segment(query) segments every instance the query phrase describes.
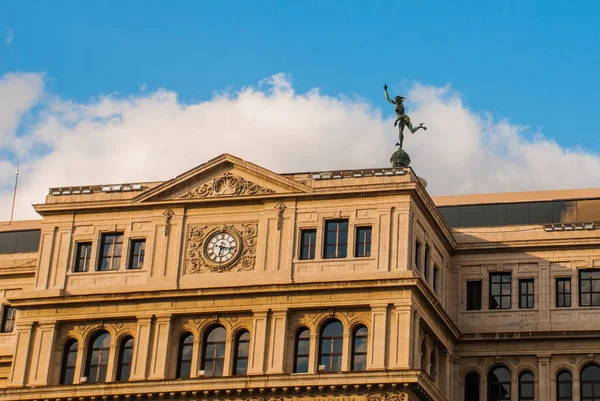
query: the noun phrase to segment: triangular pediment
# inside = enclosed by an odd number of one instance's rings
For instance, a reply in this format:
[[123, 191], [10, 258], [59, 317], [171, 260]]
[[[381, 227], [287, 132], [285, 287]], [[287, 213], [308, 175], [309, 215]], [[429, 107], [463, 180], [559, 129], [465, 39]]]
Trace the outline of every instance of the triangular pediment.
[[135, 200], [139, 202], [169, 200], [201, 200], [206, 199], [257, 196], [267, 196], [281, 194], [287, 194], [311, 192], [312, 188], [304, 184], [228, 154], [224, 154], [155, 187], [139, 195]]

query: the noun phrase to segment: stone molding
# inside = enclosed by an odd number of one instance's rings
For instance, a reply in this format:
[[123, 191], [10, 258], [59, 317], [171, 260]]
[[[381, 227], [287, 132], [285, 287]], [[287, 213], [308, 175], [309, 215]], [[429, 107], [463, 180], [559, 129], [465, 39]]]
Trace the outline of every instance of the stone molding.
[[228, 172], [213, 180], [199, 187], [189, 191], [177, 197], [177, 199], [193, 199], [226, 196], [255, 195], [272, 194], [276, 192], [271, 189], [263, 187], [248, 180], [240, 176]]

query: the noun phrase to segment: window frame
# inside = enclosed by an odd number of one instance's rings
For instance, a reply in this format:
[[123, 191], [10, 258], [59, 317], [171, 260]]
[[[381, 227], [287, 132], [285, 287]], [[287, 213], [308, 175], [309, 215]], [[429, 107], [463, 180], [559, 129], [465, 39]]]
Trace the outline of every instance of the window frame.
[[[104, 383], [108, 381], [109, 377], [108, 368], [111, 356], [110, 353], [111, 334], [104, 330], [102, 330], [95, 333], [89, 340], [87, 350], [85, 370], [85, 375], [88, 379], [88, 383]], [[103, 335], [107, 335], [109, 346], [101, 347], [96, 348], [95, 345], [96, 341]], [[90, 375], [92, 366], [98, 369], [97, 370], [96, 376], [93, 381]], [[96, 363], [92, 365], [92, 361], [95, 349], [99, 354]], [[103, 360], [104, 355], [107, 355], [105, 363]], [[100, 374], [104, 366], [104, 375]]]
[[[127, 263], [126, 270], [140, 270], [144, 268], [145, 256], [146, 238], [130, 238], [129, 243], [129, 254], [127, 259]], [[135, 254], [135, 244], [143, 244], [141, 252]], [[137, 256], [137, 263], [136, 267], [132, 267], [134, 263], [133, 263]], [[141, 260], [141, 266], [140, 263], [140, 258]]]
[[[133, 365], [133, 353], [135, 345], [135, 341], [133, 336], [127, 335], [120, 340], [119, 345], [119, 350], [117, 362], [117, 370], [115, 378], [115, 382], [125, 382], [130, 380], [131, 374], [131, 368]], [[131, 351], [130, 359], [127, 363], [125, 360], [125, 353], [127, 350]], [[123, 377], [124, 367], [128, 367], [129, 371], [126, 378]], [[131, 346], [127, 346], [127, 342], [131, 341]]]
[[[123, 256], [123, 247], [125, 240], [125, 235], [124, 231], [114, 231], [110, 232], [105, 232], [101, 233], [101, 237], [97, 260], [96, 269], [97, 272], [118, 271], [121, 267]], [[111, 243], [113, 250], [110, 257], [103, 256], [105, 246], [107, 245], [106, 240], [108, 236], [117, 237], [121, 236], [120, 246], [121, 244], [121, 250], [119, 255], [115, 257], [114, 246], [119, 244], [118, 240]], [[110, 260], [108, 269], [101, 269], [102, 264], [105, 259], [109, 259]], [[115, 268], [115, 259], [118, 259], [118, 261]]]
[[[294, 345], [294, 360], [293, 373], [308, 373], [309, 369], [310, 355], [310, 336], [311, 336], [309, 327], [302, 326], [296, 330]], [[299, 351], [300, 341], [308, 342], [308, 350], [306, 354], [300, 354]], [[306, 358], [306, 371], [298, 371], [298, 362], [300, 358]], [[304, 332], [308, 332], [308, 337], [304, 338], [300, 338], [300, 335], [304, 333]]]
[[[555, 280], [555, 306], [561, 308], [572, 307], [572, 290], [571, 277], [556, 277]], [[563, 291], [559, 291], [559, 283], [563, 283]], [[568, 292], [566, 289], [564, 284], [568, 283]], [[562, 297], [562, 302], [560, 301]]]
[[[367, 361], [368, 345], [365, 347], [365, 351], [356, 352], [356, 348], [357, 344], [357, 339], [364, 339], [366, 342], [368, 344], [368, 330], [367, 326], [363, 324], [359, 324], [353, 329], [352, 333], [351, 342], [352, 340], [351, 349], [351, 358], [350, 371], [363, 371], [367, 369]], [[357, 359], [364, 357], [364, 369], [356, 369]], [[362, 335], [357, 334], [360, 329], [365, 329], [366, 334]]]
[[[79, 351], [78, 340], [73, 338], [70, 338], [64, 343], [62, 360], [61, 367], [61, 374], [59, 380], [59, 384], [64, 385], [69, 385], [74, 384], [75, 371], [77, 362], [77, 355]], [[69, 355], [75, 353], [75, 360], [72, 366], [67, 365], [69, 360]], [[66, 382], [67, 375], [67, 371], [72, 371], [70, 382]], [[75, 345], [75, 349], [73, 350], [73, 345]]]
[[[467, 280], [467, 290], [466, 309], [467, 311], [476, 310], [481, 310], [482, 308], [482, 280]], [[470, 306], [473, 302], [469, 302], [470, 298], [470, 294], [469, 289], [470, 289], [470, 285], [475, 285], [473, 284], [478, 284], [478, 297], [476, 297], [476, 301], [474, 306], [479, 306], [471, 308]]]
[[[177, 361], [176, 370], [176, 378], [181, 379], [190, 378], [192, 370], [192, 364], [194, 349], [194, 335], [190, 332], [186, 331], [181, 334], [179, 338], [179, 344]], [[183, 363], [189, 364], [189, 372], [187, 376], [182, 376], [182, 371]], [[189, 360], [186, 358], [184, 361], [184, 350], [185, 346], [190, 348], [190, 353]], [[189, 339], [191, 339], [191, 342], [185, 342]]]
[[580, 371], [580, 389], [579, 393], [580, 397], [580, 401], [596, 401], [600, 400], [600, 396], [596, 397], [597, 396], [592, 396], [592, 398], [586, 396], [585, 399], [583, 393], [586, 386], [584, 384], [592, 384], [592, 393], [596, 393], [596, 389], [600, 389], [600, 374], [598, 378], [591, 380], [584, 380], [583, 376], [585, 370], [591, 367], [596, 367], [600, 369], [599, 365], [595, 363], [589, 363], [582, 367]]
[[[317, 230], [316, 228], [300, 228], [300, 238], [299, 247], [298, 260], [313, 260], [316, 258]], [[304, 234], [314, 234], [313, 240], [307, 245], [305, 245], [304, 238]], [[307, 258], [304, 257], [304, 249], [307, 248]]]
[[[512, 309], [512, 272], [489, 272], [489, 310], [505, 310]], [[506, 276], [510, 277], [509, 278], [509, 290], [508, 294], [505, 294], [502, 288], [505, 282], [502, 278]], [[497, 296], [492, 292], [493, 284], [500, 284], [500, 292]], [[492, 307], [492, 302], [495, 296], [500, 297], [500, 301], [497, 307]], [[509, 298], [508, 307], [502, 307], [502, 302], [504, 298]], [[493, 280], [494, 277], [500, 277], [499, 283], [494, 283]]]
[[421, 271], [420, 260], [420, 256], [422, 244], [417, 238], [415, 241], [415, 248], [414, 246], [415, 254], [414, 260], [415, 266], [417, 271]]
[[[370, 257], [372, 248], [372, 237], [373, 231], [371, 225], [361, 225], [355, 227], [355, 243], [354, 256], [359, 258]], [[364, 230], [364, 241], [361, 241], [361, 234]], [[362, 247], [362, 252], [360, 251]]]
[[[533, 373], [529, 370], [525, 370], [519, 374], [518, 379], [518, 401], [535, 401], [535, 377]], [[532, 396], [527, 398], [523, 393], [525, 385], [531, 386]], [[523, 377], [527, 374], [531, 375], [531, 380], [524, 380]]]
[[429, 274], [428, 270], [430, 262], [431, 256], [431, 248], [429, 244], [425, 244], [424, 257], [423, 276], [426, 282], [428, 280], [428, 276]]
[[[349, 231], [350, 226], [349, 219], [345, 219], [335, 219], [325, 220], [324, 234], [323, 245], [323, 259], [342, 259], [347, 258], [348, 254], [349, 235]], [[329, 242], [328, 235], [331, 231], [336, 233], [336, 238], [335, 243], [331, 244]], [[328, 256], [328, 247], [335, 246], [335, 256]], [[340, 242], [340, 237], [345, 231], [345, 242]], [[330, 230], [329, 227], [330, 224], [336, 224], [336, 230]], [[340, 230], [340, 225], [346, 223], [346, 230]], [[341, 251], [343, 248], [343, 252]]]
[[[320, 330], [318, 360], [318, 365], [326, 365], [324, 372], [341, 372], [342, 367], [343, 349], [344, 325], [337, 319], [332, 319], [324, 322]], [[341, 327], [341, 332], [339, 336], [324, 336], [324, 332], [329, 325], [337, 322]], [[326, 353], [323, 346], [325, 340], [329, 340], [331, 343], [330, 348]], [[334, 369], [333, 362], [337, 356], [339, 359], [339, 369]], [[335, 352], [335, 347], [336, 341], [339, 341], [340, 352]], [[322, 364], [321, 361], [323, 357], [327, 357], [329, 361], [329, 364]]]
[[[534, 298], [535, 290], [534, 278], [529, 278], [525, 279], [518, 279], [519, 291], [519, 309], [529, 309], [534, 308], [535, 302]], [[523, 292], [522, 284], [525, 284], [527, 292]], [[525, 297], [525, 303], [523, 303], [523, 297]], [[528, 291], [531, 289], [531, 292]]]
[[[594, 299], [594, 295], [598, 295], [600, 298], [600, 291], [593, 291], [594, 281], [600, 281], [600, 277], [596, 278], [593, 277], [593, 274], [596, 273], [600, 274], [600, 269], [581, 269], [578, 271], [579, 285], [579, 307], [591, 307], [600, 306], [600, 301], [598, 304], [594, 304], [593, 299]], [[590, 273], [592, 275], [589, 279], [585, 279], [585, 281], [589, 281], [589, 291], [584, 292], [582, 289], [583, 287], [582, 283], [584, 280], [581, 275], [586, 273]], [[584, 295], [590, 295], [590, 303], [585, 305], [582, 301]]]
[[[245, 329], [239, 331], [236, 335], [234, 345], [234, 350], [232, 370], [232, 376], [243, 376], [247, 375], [248, 369], [249, 358], [250, 350], [250, 343], [251, 337], [249, 331]], [[238, 371], [238, 362], [241, 360], [245, 360], [245, 364], [246, 363], [244, 372]], [[246, 355], [240, 355], [240, 344], [248, 344]], [[247, 333], [248, 336], [247, 340], [241, 340], [241, 337]]]
[[[77, 241], [75, 248], [75, 254], [74, 261], [72, 269], [71, 269], [73, 273], [81, 273], [88, 272], [91, 263], [92, 257], [92, 253], [93, 241]], [[82, 269], [80, 269], [82, 257], [81, 259], [81, 251], [83, 247], [89, 248], [89, 255], [85, 258], [83, 263], [84, 265]]]
[[1, 318], [0, 323], [0, 334], [12, 333], [14, 331], [16, 318], [17, 310], [9, 304], [2, 304]]
[[[571, 372], [565, 369], [558, 371], [556, 377], [556, 401], [573, 401], [573, 376]], [[570, 395], [560, 395], [560, 384], [567, 384], [568, 382]], [[569, 378], [568, 380], [560, 380], [560, 376], [564, 373], [568, 374]]]
[[[220, 377], [224, 376], [226, 371], [225, 360], [225, 356], [227, 340], [227, 331], [224, 326], [219, 324], [211, 326], [207, 329], [203, 337], [202, 349], [201, 370], [205, 370], [205, 377]], [[224, 334], [222, 341], [208, 341], [209, 336], [217, 329], [222, 329]], [[212, 364], [212, 373], [210, 376], [206, 374], [207, 364]], [[219, 365], [217, 361], [222, 361], [221, 371], [215, 374], [215, 367]], [[222, 357], [218, 355], [219, 345], [222, 345], [223, 356]], [[212, 346], [212, 354], [209, 358], [208, 352], [209, 350], [209, 346]]]
[[[487, 401], [495, 401], [512, 400], [512, 372], [506, 366], [502, 365], [494, 365], [488, 370], [487, 381]], [[499, 389], [504, 384], [508, 384], [509, 393], [508, 391], [509, 398], [499, 398], [499, 395], [492, 395], [492, 382], [490, 379], [490, 375], [498, 368], [506, 369], [509, 375], [509, 381], [498, 381], [497, 383]]]

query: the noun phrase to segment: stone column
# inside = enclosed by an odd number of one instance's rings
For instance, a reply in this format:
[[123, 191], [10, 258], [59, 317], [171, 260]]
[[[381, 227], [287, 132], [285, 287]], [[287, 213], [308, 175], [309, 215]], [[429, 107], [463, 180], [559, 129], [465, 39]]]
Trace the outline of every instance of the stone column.
[[157, 316], [154, 323], [154, 332], [150, 365], [149, 379], [165, 379], [168, 375], [167, 369], [168, 363], [171, 328], [171, 315], [166, 316]]
[[308, 369], [308, 373], [313, 373], [313, 374], [317, 371], [318, 357], [319, 348], [318, 339], [318, 335], [315, 333], [311, 333], [310, 338], [309, 358]]
[[266, 345], [267, 339], [267, 326], [268, 310], [260, 310], [256, 311], [253, 311], [254, 319], [254, 334], [251, 338], [250, 348], [251, 348], [248, 372], [249, 375], [253, 374], [255, 375], [264, 374]]
[[118, 357], [117, 352], [117, 342], [115, 337], [111, 336], [111, 341], [109, 353], [109, 357], [107, 366], [106, 381], [109, 382], [115, 381], [116, 377], [117, 366], [118, 362], [117, 361]]
[[284, 360], [286, 355], [285, 348], [287, 336], [287, 328], [288, 312], [287, 308], [282, 310], [276, 310], [272, 312], [270, 330], [270, 340], [267, 367], [267, 373], [274, 374], [280, 374], [284, 373], [285, 360]]
[[137, 316], [137, 326], [136, 337], [134, 340], [134, 348], [133, 361], [130, 379], [132, 381], [139, 380], [143, 380], [147, 377], [147, 373], [149, 358], [151, 354], [151, 345], [150, 341], [153, 316]]
[[368, 339], [367, 365], [367, 369], [385, 369], [386, 365], [387, 337], [387, 304], [377, 304], [371, 306], [372, 315], [371, 320], [371, 332]]
[[10, 387], [22, 386], [26, 384], [26, 377], [30, 359], [31, 359], [31, 344], [34, 322], [18, 322], [16, 329], [16, 342], [15, 353], [13, 358], [13, 362], [8, 385]]
[[344, 331], [342, 337], [342, 351], [341, 370], [342, 372], [351, 370], [351, 362], [350, 362], [352, 350], [351, 347], [351, 340], [350, 338], [351, 334], [348, 327], [344, 327]]
[[550, 400], [551, 391], [550, 382], [551, 384], [550, 371], [550, 355], [538, 355], [538, 394], [537, 398], [541, 400]]
[[35, 337], [33, 351], [33, 355], [31, 355], [30, 383], [34, 385], [48, 385], [50, 380], [49, 375], [49, 369], [51, 365], [52, 354], [54, 349], [54, 340], [57, 326], [57, 322], [47, 322], [39, 324], [35, 332]]

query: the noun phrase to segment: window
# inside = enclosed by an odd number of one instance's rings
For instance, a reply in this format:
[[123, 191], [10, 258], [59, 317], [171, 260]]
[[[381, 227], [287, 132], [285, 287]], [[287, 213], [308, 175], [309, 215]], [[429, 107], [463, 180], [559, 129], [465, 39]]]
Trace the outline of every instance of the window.
[[60, 384], [73, 384], [75, 368], [76, 364], [78, 348], [78, 343], [76, 340], [72, 339], [66, 342], [63, 353], [62, 369], [61, 370]]
[[422, 370], [427, 370], [427, 352], [426, 341], [424, 338], [421, 343], [421, 347], [420, 351], [421, 355], [421, 362], [420, 360], [421, 365], [420, 366]]
[[465, 388], [464, 401], [480, 401], [480, 379], [478, 374], [474, 372], [470, 372], [472, 373], [467, 374], [465, 378]]
[[310, 347], [310, 332], [308, 328], [304, 327], [298, 330], [296, 335], [295, 348], [294, 373], [304, 373], [308, 372], [308, 368]]
[[564, 370], [557, 373], [556, 386], [557, 401], [572, 401], [572, 376], [568, 371]]
[[76, 258], [75, 263], [73, 269], [74, 272], [87, 272], [89, 269], [90, 260], [91, 256], [92, 242], [81, 242], [77, 243], [76, 250]]
[[424, 269], [423, 271], [425, 280], [429, 279], [428, 278], [429, 261], [430, 257], [430, 249], [429, 245], [426, 245], [425, 247], [424, 260]]
[[316, 240], [316, 229], [305, 229], [301, 231], [300, 257], [300, 260], [311, 260], [315, 258]]
[[496, 401], [511, 400], [511, 379], [509, 370], [503, 366], [496, 366], [489, 370], [487, 381], [488, 391], [488, 401]]
[[420, 270], [420, 259], [421, 247], [421, 243], [417, 240], [415, 244], [415, 266], [417, 270]]
[[371, 254], [371, 239], [372, 227], [357, 227], [356, 232], [356, 242], [355, 257], [369, 257]]
[[176, 376], [176, 378], [190, 378], [192, 356], [193, 350], [193, 345], [194, 339], [192, 333], [186, 332], [180, 337], [178, 357]]
[[100, 271], [118, 270], [120, 266], [123, 240], [123, 232], [118, 233], [111, 233], [103, 234], [102, 237], [100, 249], [100, 255], [97, 270]]
[[224, 360], [225, 354], [226, 332], [223, 326], [216, 326], [209, 330], [205, 336], [202, 357], [202, 362], [201, 369], [205, 371], [205, 376], [210, 377], [223, 376]]
[[534, 401], [534, 378], [532, 372], [527, 371], [520, 374], [519, 377], [518, 389], [519, 393], [518, 401]]
[[556, 307], [571, 307], [571, 278], [556, 278]]
[[128, 269], [141, 269], [143, 268], [145, 252], [145, 239], [134, 239], [136, 240], [131, 240], [130, 245], [130, 253], [128, 265]]
[[438, 367], [437, 366], [436, 350], [435, 348], [431, 350], [430, 357], [430, 376], [434, 382], [434, 383], [437, 382], [437, 371]]
[[507, 273], [490, 273], [490, 286], [489, 309], [511, 309], [511, 272]]
[[600, 306], [600, 270], [596, 269], [589, 269], [587, 270], [580, 270], [579, 273], [580, 306]]
[[8, 305], [3, 305], [2, 312], [2, 318], [0, 324], [0, 333], [8, 333], [13, 331], [15, 322], [16, 314], [16, 309]]
[[439, 273], [439, 269], [434, 263], [433, 273], [432, 284], [434, 292], [437, 292], [438, 280]]
[[342, 324], [337, 320], [332, 320], [323, 326], [320, 338], [319, 365], [323, 365], [326, 372], [337, 372], [341, 371], [342, 350], [343, 328]]
[[37, 252], [39, 247], [40, 237], [41, 230], [27, 230], [25, 231], [10, 231], [0, 232], [0, 254], [25, 253]]
[[248, 331], [244, 330], [237, 335], [235, 346], [234, 358], [233, 375], [247, 375], [248, 362], [249, 350], [250, 334]]
[[119, 352], [116, 381], [128, 381], [130, 376], [131, 370], [133, 352], [134, 340], [132, 336], [126, 336], [121, 342]]
[[534, 279], [520, 279], [519, 282], [519, 308], [534, 308]]
[[352, 348], [352, 355], [351, 370], [355, 371], [359, 371], [366, 370], [367, 352], [368, 331], [365, 326], [361, 325], [354, 330]]
[[332, 220], [326, 222], [325, 249], [324, 258], [345, 258], [347, 254], [348, 223], [348, 220]]
[[590, 364], [583, 368], [581, 372], [580, 393], [580, 401], [600, 401], [600, 367], [595, 364]]
[[87, 356], [85, 375], [88, 379], [88, 383], [100, 383], [106, 381], [106, 377], [109, 357], [110, 349], [110, 334], [104, 331], [102, 331], [97, 333], [91, 338]]
[[467, 307], [466, 305], [467, 310], [481, 310], [481, 300], [482, 296], [481, 287], [482, 281], [467, 281]]

